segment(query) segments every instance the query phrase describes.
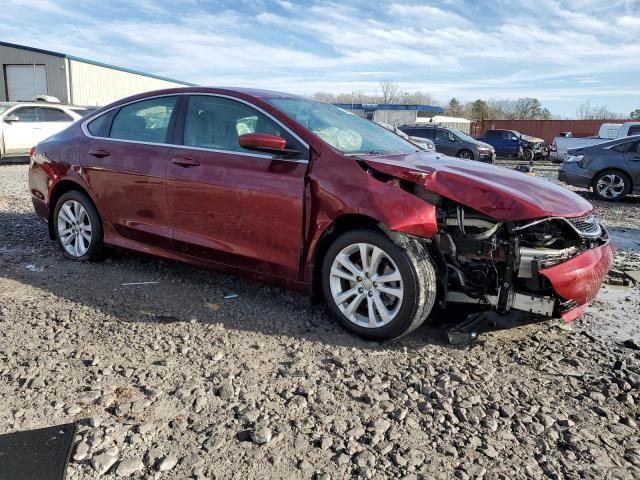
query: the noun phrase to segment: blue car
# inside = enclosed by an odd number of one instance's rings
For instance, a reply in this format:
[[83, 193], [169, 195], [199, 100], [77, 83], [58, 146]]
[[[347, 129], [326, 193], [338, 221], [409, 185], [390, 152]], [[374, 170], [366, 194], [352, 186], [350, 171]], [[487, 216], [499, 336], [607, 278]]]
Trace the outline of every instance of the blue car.
[[485, 130], [484, 137], [477, 139], [494, 147], [497, 155], [506, 156], [522, 157], [523, 160], [528, 161], [544, 156], [544, 140], [524, 135], [519, 132], [514, 130], [492, 129]]

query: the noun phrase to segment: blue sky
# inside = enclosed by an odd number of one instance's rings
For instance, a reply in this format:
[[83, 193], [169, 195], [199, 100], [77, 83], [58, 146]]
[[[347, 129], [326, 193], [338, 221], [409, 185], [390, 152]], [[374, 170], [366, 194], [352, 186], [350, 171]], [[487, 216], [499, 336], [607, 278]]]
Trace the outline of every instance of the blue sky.
[[374, 94], [381, 80], [395, 80], [403, 90], [429, 92], [442, 103], [454, 96], [462, 100], [535, 96], [556, 115], [573, 116], [577, 106], [587, 100], [624, 114], [640, 107], [640, 0], [495, 0], [487, 2], [458, 0], [428, 1], [395, 0], [313, 1], [298, 2], [283, 0], [226, 1], [174, 0], [168, 2], [147, 0], [2, 0], [3, 25], [0, 40], [63, 52], [200, 84], [261, 87], [306, 94], [321, 91], [338, 93], [359, 90]]

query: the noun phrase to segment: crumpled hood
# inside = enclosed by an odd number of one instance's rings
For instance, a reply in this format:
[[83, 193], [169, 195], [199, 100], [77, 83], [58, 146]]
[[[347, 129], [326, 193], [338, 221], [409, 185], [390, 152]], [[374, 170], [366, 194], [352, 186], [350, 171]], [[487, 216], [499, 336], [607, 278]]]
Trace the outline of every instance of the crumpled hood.
[[424, 186], [428, 189], [461, 204], [472, 208], [499, 221], [518, 221], [552, 216], [569, 217], [580, 217], [592, 211], [592, 205], [576, 194], [547, 180], [536, 178], [515, 170], [473, 161], [463, 160], [428, 152], [418, 152], [407, 154], [358, 157], [370, 167], [387, 174]]
[[522, 135], [522, 138], [527, 141], [531, 143], [545, 143], [544, 139], [527, 135]]

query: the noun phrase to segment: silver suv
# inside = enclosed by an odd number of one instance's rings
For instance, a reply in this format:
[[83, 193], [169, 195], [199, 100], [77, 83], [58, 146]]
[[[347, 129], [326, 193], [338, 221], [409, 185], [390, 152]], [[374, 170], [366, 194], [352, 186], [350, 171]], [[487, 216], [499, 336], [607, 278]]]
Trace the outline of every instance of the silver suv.
[[436, 150], [440, 153], [447, 155], [470, 160], [476, 160], [489, 163], [495, 163], [495, 149], [490, 145], [475, 139], [461, 131], [443, 126], [414, 124], [401, 126], [398, 128], [410, 136], [429, 139], [435, 144]]

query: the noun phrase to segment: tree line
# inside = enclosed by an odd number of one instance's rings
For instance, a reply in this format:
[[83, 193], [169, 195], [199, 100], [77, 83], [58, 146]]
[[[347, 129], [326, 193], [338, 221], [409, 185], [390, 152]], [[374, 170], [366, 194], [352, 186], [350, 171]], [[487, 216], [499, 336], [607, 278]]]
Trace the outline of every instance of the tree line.
[[[462, 102], [454, 97], [447, 103], [443, 105], [427, 92], [404, 92], [396, 82], [384, 81], [379, 84], [379, 90], [374, 94], [366, 94], [362, 89], [348, 93], [333, 94], [325, 92], [316, 92], [312, 97], [318, 100], [331, 103], [357, 104], [362, 103], [393, 104], [418, 104], [440, 106], [444, 109], [444, 115], [478, 121], [486, 119], [498, 120], [555, 119], [563, 118], [554, 114], [536, 98], [526, 97], [515, 99], [479, 99], [469, 102]], [[582, 120], [598, 120], [621, 119], [627, 117], [627, 115], [610, 111], [606, 106], [592, 106], [589, 100], [577, 107], [575, 118]], [[640, 120], [640, 108], [630, 113], [629, 118]]]

